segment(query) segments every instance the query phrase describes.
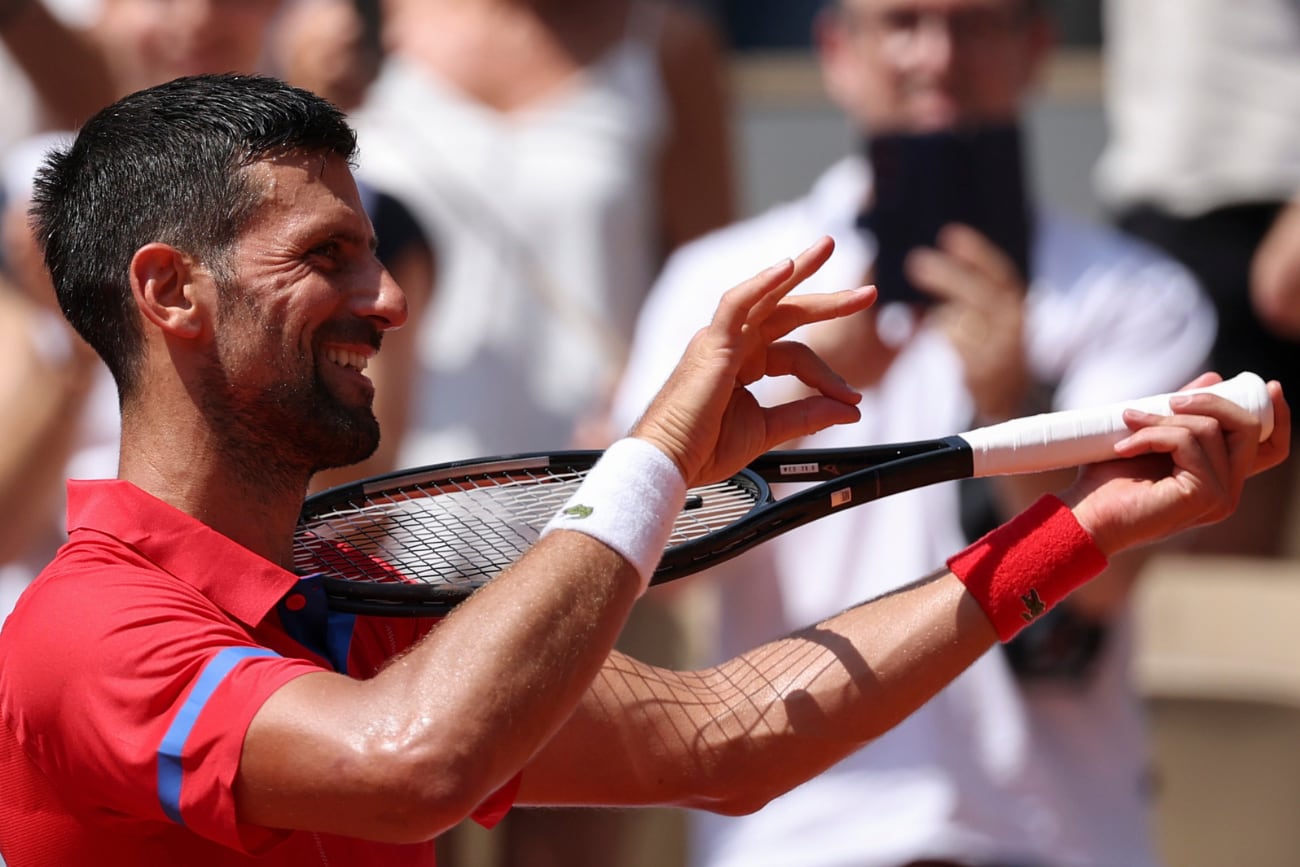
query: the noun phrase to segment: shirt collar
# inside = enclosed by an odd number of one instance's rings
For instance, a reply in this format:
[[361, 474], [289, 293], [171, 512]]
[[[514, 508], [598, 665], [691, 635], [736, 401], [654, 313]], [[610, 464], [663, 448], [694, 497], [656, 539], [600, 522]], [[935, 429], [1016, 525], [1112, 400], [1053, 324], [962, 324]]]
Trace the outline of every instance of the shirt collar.
[[68, 482], [68, 527], [70, 538], [79, 531], [103, 532], [134, 548], [159, 568], [195, 587], [214, 603], [250, 627], [259, 624], [285, 594], [297, 584], [297, 576], [244, 547], [192, 517], [124, 480], [73, 481]]

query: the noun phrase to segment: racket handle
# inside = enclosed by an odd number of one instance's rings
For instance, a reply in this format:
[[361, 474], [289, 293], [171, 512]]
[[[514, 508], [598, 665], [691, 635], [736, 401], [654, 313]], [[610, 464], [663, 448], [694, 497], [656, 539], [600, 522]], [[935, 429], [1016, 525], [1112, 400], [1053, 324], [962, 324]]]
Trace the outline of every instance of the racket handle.
[[[1131, 408], [1154, 414], [1172, 415], [1169, 400], [1173, 392], [1093, 408], [1055, 412], [1021, 418], [976, 429], [960, 436], [972, 447], [973, 477], [1034, 472], [1078, 466], [1115, 458], [1113, 446], [1130, 433], [1123, 420], [1123, 410]], [[1245, 372], [1209, 387], [1189, 390], [1217, 394], [1250, 411], [1261, 423], [1261, 442], [1271, 434], [1273, 425], [1272, 403], [1263, 378], [1253, 373]]]

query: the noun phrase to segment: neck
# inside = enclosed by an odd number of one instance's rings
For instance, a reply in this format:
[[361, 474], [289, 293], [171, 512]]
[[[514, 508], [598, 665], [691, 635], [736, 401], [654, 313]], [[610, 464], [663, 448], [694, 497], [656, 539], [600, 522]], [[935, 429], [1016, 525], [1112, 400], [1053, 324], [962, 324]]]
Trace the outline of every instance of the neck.
[[154, 425], [124, 410], [119, 476], [258, 554], [282, 566], [290, 566], [292, 535], [310, 475], [307, 471], [275, 466], [273, 461], [257, 464], [257, 473], [249, 472], [257, 456], [231, 453], [203, 426], [179, 424], [173, 417], [166, 425]]

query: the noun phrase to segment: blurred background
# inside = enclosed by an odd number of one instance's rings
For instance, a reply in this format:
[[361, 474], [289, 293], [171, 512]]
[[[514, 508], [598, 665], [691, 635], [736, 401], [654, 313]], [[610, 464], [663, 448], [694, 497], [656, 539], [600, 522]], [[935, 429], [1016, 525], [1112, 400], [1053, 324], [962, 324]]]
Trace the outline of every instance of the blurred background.
[[[857, 146], [857, 138], [841, 113], [827, 100], [809, 44], [813, 18], [821, 3], [817, 0], [729, 0], [702, 5], [724, 24], [731, 49], [736, 103], [736, 142], [741, 201], [746, 213], [755, 213], [772, 204], [803, 195], [825, 167]], [[1041, 94], [1028, 117], [1029, 152], [1034, 158], [1032, 183], [1045, 203], [1089, 218], [1101, 214], [1090, 172], [1105, 143], [1106, 125], [1102, 101], [1101, 0], [1046, 0], [1057, 23], [1059, 43]]]
[[[1134, 675], [1152, 717], [1155, 746], [1154, 786], [1160, 848], [1170, 867], [1300, 864], [1300, 824], [1293, 819], [1300, 797], [1300, 590], [1295, 558], [1300, 554], [1300, 524], [1290, 516], [1281, 556], [1161, 554], [1139, 585], [1136, 602], [1139, 642]], [[774, 204], [803, 196], [828, 165], [859, 147], [859, 135], [827, 97], [808, 41], [819, 0], [692, 0], [717, 26], [722, 38], [730, 97], [736, 217], [754, 215]], [[1048, 206], [1094, 220], [1106, 219], [1096, 191], [1095, 165], [1109, 134], [1104, 105], [1102, 0], [1046, 0], [1057, 24], [1059, 43], [1026, 120], [1033, 191]], [[20, 144], [44, 128], [61, 128], [44, 115], [28, 79], [10, 54], [0, 48], [0, 159], [19, 155]], [[683, 859], [679, 818], [665, 810], [661, 822], [640, 823], [628, 831], [633, 841], [624, 863], [638, 867], [673, 867]], [[45, 6], [72, 28], [89, 28], [96, 19], [100, 0], [44, 0]], [[482, 834], [467, 843], [456, 864], [488, 864], [493, 842]], [[0, 0], [0, 23], [23, 2]], [[11, 198], [22, 184], [20, 177], [8, 184]], [[1285, 383], [1296, 404], [1296, 383]], [[493, 447], [479, 453], [513, 450]], [[30, 169], [28, 155], [18, 165]]]

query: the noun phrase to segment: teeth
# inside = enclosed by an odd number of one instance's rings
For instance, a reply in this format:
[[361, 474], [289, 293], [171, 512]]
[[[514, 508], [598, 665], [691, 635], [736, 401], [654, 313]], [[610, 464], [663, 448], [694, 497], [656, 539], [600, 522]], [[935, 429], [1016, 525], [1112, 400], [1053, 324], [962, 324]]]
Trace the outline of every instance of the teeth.
[[327, 348], [325, 357], [331, 362], [343, 366], [352, 368], [358, 371], [364, 371], [368, 364], [368, 358], [358, 353], [336, 348]]

